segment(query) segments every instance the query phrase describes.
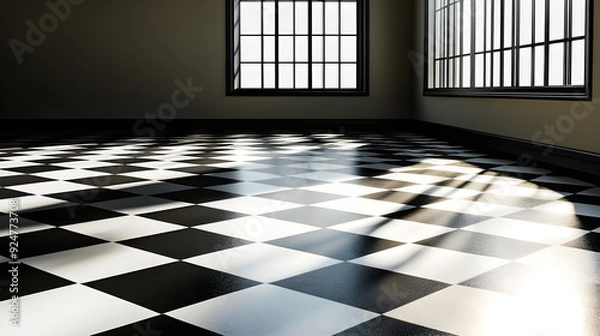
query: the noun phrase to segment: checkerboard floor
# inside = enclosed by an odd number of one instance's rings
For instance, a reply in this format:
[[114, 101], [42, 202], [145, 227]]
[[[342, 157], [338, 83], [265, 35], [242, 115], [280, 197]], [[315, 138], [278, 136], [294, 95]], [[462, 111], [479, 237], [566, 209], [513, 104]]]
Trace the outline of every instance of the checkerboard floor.
[[[521, 167], [518, 163], [419, 134], [400, 132], [391, 134], [360, 133], [344, 134], [198, 134], [165, 138], [124, 138], [106, 142], [90, 137], [81, 141], [44, 145], [5, 145], [0, 148], [0, 335], [59, 336], [207, 335], [256, 336], [383, 335], [562, 335], [577, 336], [600, 335], [600, 188], [574, 176], [563, 176], [542, 167]], [[20, 327], [9, 325], [13, 280], [9, 272], [9, 202], [18, 199], [18, 284]]]

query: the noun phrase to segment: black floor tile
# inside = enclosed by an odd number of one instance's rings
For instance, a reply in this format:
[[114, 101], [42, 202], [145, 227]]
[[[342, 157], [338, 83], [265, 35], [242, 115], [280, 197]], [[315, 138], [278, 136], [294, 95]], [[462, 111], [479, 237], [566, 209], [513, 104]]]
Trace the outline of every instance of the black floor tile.
[[454, 335], [425, 327], [383, 316], [381, 316], [334, 335], [335, 336], [389, 336], [393, 335], [412, 336], [454, 336]]
[[324, 229], [293, 236], [270, 241], [269, 244], [321, 255], [340, 260], [350, 260], [381, 251], [390, 248], [402, 245], [402, 243], [394, 241], [381, 239], [338, 231]]
[[218, 336], [220, 335], [209, 331], [170, 317], [165, 315], [161, 315], [131, 324], [107, 331], [92, 335], [95, 336], [182, 336], [186, 335], [193, 336]]
[[190, 305], [222, 295], [257, 285], [257, 282], [209, 269], [182, 262], [178, 262], [169, 264], [96, 281], [85, 284], [93, 288], [142, 306], [157, 312], [163, 313]]
[[8, 263], [0, 263], [0, 301], [9, 300], [14, 294], [20, 297], [73, 284], [73, 282], [38, 269], [23, 263], [17, 265], [13, 265]]
[[231, 237], [194, 229], [185, 229], [122, 241], [119, 243], [129, 246], [170, 257], [176, 259], [186, 259], [203, 254], [244, 245], [251, 242]]
[[144, 214], [143, 217], [180, 225], [184, 225], [190, 227], [215, 222], [223, 221], [237, 218], [246, 216], [245, 215], [233, 212], [217, 209], [201, 206], [192, 206], [167, 210]]
[[577, 239], [567, 243], [563, 245], [565, 246], [572, 247], [596, 252], [600, 252], [600, 233], [591, 232]]
[[24, 175], [19, 175], [17, 176], [0, 177], [0, 186], [7, 187], [35, 183], [48, 182], [53, 180], [36, 176]]
[[49, 197], [65, 200], [74, 203], [82, 204], [93, 203], [112, 200], [121, 199], [138, 196], [138, 195], [127, 192], [120, 190], [115, 190], [99, 188], [92, 188], [83, 190], [46, 195]]
[[185, 177], [167, 180], [165, 182], [183, 185], [195, 187], [206, 187], [226, 184], [238, 182], [235, 180], [211, 176], [188, 176], [190, 177]]
[[334, 210], [327, 209], [309, 206], [298, 208], [271, 213], [264, 215], [270, 217], [282, 220], [305, 224], [321, 227], [323, 228], [355, 220], [366, 218], [366, 216]]
[[486, 220], [490, 219], [490, 217], [466, 214], [448, 211], [422, 208], [418, 208], [416, 209], [411, 209], [385, 215], [385, 217], [404, 220], [455, 228], [461, 228]]
[[42, 223], [58, 226], [63, 226], [72, 224], [92, 221], [106, 219], [124, 215], [119, 213], [86, 205], [74, 205], [72, 206], [62, 206], [55, 208], [45, 210], [29, 212], [23, 214], [23, 217]]
[[166, 193], [154, 195], [157, 197], [178, 201], [197, 204], [222, 200], [239, 197], [239, 195], [225, 192], [211, 190], [200, 188], [186, 190]]
[[447, 249], [463, 252], [513, 260], [539, 251], [549, 246], [540, 244], [501, 237], [466, 231], [458, 230], [417, 242], [417, 244]]
[[384, 313], [415, 300], [447, 287], [449, 285], [434, 281], [348, 263], [342, 263], [276, 282], [274, 284], [285, 288], [332, 300], [378, 313]]
[[[18, 256], [21, 259], [79, 248], [105, 243], [106, 241], [80, 234], [58, 228], [20, 234], [18, 236], [19, 247]], [[7, 236], [0, 238], [0, 246], [9, 247], [10, 237]], [[0, 255], [10, 258], [10, 254], [8, 248], [4, 249], [0, 249]]]
[[363, 196], [365, 198], [389, 202], [419, 206], [425, 205], [441, 201], [448, 200], [445, 198], [418, 194], [402, 192], [398, 191], [383, 191], [385, 192], [380, 192]]
[[290, 202], [299, 204], [308, 205], [329, 201], [339, 199], [344, 197], [342, 196], [318, 192], [309, 191], [305, 190], [287, 190], [285, 191], [259, 195], [262, 198], [267, 198], [286, 202]]

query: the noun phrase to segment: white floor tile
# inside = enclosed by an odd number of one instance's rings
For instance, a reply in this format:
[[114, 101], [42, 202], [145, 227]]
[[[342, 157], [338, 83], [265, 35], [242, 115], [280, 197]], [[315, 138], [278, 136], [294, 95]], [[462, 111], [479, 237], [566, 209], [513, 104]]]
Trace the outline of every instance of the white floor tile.
[[403, 210], [415, 208], [414, 206], [397, 203], [361, 198], [344, 198], [342, 199], [335, 200], [314, 204], [313, 206], [336, 210], [361, 214], [372, 216], [379, 216]]
[[447, 187], [431, 185], [415, 185], [396, 189], [394, 190], [397, 191], [430, 196], [441, 197], [453, 199], [457, 199], [471, 197], [481, 193], [481, 192], [475, 190]]
[[450, 179], [448, 178], [430, 175], [426, 175], [405, 173], [393, 173], [377, 176], [375, 178], [409, 182], [420, 184], [432, 184], [441, 182]]
[[294, 177], [330, 182], [341, 182], [359, 179], [364, 177], [354, 175], [339, 173], [324, 171], [319, 171], [315, 172], [307, 173], [292, 175]]
[[431, 247], [409, 244], [399, 246], [392, 248], [356, 259], [350, 261], [353, 263], [383, 269], [451, 284], [456, 284], [508, 263], [507, 260]]
[[341, 261], [309, 253], [258, 243], [260, 244], [252, 244], [191, 258], [184, 261], [201, 266], [225, 272], [260, 282], [273, 282], [336, 264], [341, 262]]
[[196, 187], [187, 186], [178, 184], [163, 182], [149, 181], [149, 183], [141, 185], [133, 186], [126, 188], [121, 188], [124, 189], [128, 192], [141, 195], [151, 195], [163, 193], [173, 192], [193, 189]]
[[89, 187], [91, 186], [71, 182], [63, 181], [50, 181], [46, 182], [42, 182], [8, 187], [6, 188], [36, 195], [52, 194], [57, 193], [62, 193], [83, 190], [91, 188]]
[[81, 248], [24, 259], [23, 262], [29, 265], [72, 281], [82, 283], [100, 279], [173, 262], [177, 260], [141, 250], [114, 243], [108, 243], [82, 248]]
[[553, 213], [566, 215], [566, 214], [586, 216], [596, 217], [600, 217], [600, 205], [596, 205], [579, 203], [573, 203], [562, 201], [558, 201], [539, 206], [532, 209], [537, 210], [544, 211]]
[[42, 164], [28, 162], [20, 161], [0, 161], [0, 169], [19, 168], [29, 167], [34, 166], [39, 166]]
[[239, 171], [221, 173], [207, 174], [210, 176], [220, 177], [223, 178], [249, 182], [264, 180], [280, 178], [281, 176], [273, 174], [258, 172], [247, 170], [243, 170]]
[[114, 163], [107, 162], [89, 161], [71, 161], [73, 162], [57, 163], [52, 165], [67, 168], [87, 169], [94, 168], [111, 167], [115, 167], [115, 169], [118, 169], [119, 165]]
[[140, 171], [120, 174], [126, 176], [143, 179], [158, 180], [156, 181], [164, 180], [173, 179], [191, 176], [194, 176], [194, 174], [180, 172], [168, 170], [146, 170], [144, 171]]
[[274, 218], [257, 216], [248, 216], [231, 220], [208, 224], [196, 226], [195, 229], [216, 233], [255, 242], [263, 242], [318, 230], [319, 228], [313, 226], [279, 220]]
[[477, 183], [483, 183], [499, 185], [513, 185], [520, 184], [526, 181], [526, 180], [509, 177], [502, 176], [484, 175], [466, 175], [455, 178], [455, 180], [472, 182]]
[[[18, 210], [15, 212], [18, 213], [29, 211], [46, 210], [46, 209], [62, 207], [74, 204], [63, 200], [57, 199], [49, 197], [41, 196], [28, 196], [18, 197]], [[9, 205], [10, 199], [0, 199], [0, 209], [3, 210], [9, 209]]]
[[475, 167], [453, 166], [444, 165], [440, 166], [436, 166], [428, 168], [429, 169], [441, 171], [445, 172], [458, 173], [462, 174], [471, 175], [478, 174], [484, 171], [484, 169], [483, 169]]
[[211, 202], [202, 204], [204, 206], [241, 213], [249, 215], [258, 215], [290, 209], [301, 207], [304, 205], [273, 199], [247, 196], [245, 197], [233, 198], [220, 201]]
[[447, 165], [461, 162], [457, 160], [448, 159], [428, 158], [423, 159], [419, 158], [415, 158], [417, 159], [410, 159], [406, 161], [414, 162], [431, 164], [436, 165]]
[[464, 200], [449, 200], [422, 206], [425, 208], [450, 211], [464, 213], [474, 215], [489, 216], [496, 217], [505, 216], [524, 210], [521, 208], [490, 203], [468, 201]]
[[0, 334], [15, 336], [30, 336], [34, 335], [55, 336], [74, 336], [89, 335], [159, 315], [151, 311], [115, 297], [82, 285], [73, 285], [27, 296], [20, 299], [22, 310], [22, 320], [20, 326], [15, 328], [8, 323], [9, 301], [0, 302]]
[[513, 185], [504, 185], [506, 186], [493, 187], [486, 191], [486, 194], [491, 194], [500, 196], [513, 197], [523, 197], [539, 199], [546, 200], [556, 200], [564, 197], [565, 196], [571, 195], [570, 193], [553, 191], [549, 189], [541, 188], [524, 187]]
[[500, 336], [511, 335], [526, 336], [537, 335], [552, 336], [573, 335], [578, 334], [574, 325], [570, 324], [573, 312], [568, 310], [577, 307], [550, 307], [554, 314], [546, 314], [549, 309], [508, 295], [481, 289], [458, 286], [452, 286], [384, 314], [390, 317], [463, 336]]
[[371, 217], [330, 227], [329, 229], [370, 236], [378, 238], [408, 243], [422, 240], [453, 231], [456, 229], [434, 225], [402, 220], [394, 220], [382, 217]]
[[179, 162], [157, 161], [149, 161], [151, 162], [147, 162], [133, 163], [129, 165], [133, 166], [152, 169], [177, 169], [184, 168], [193, 167], [196, 165], [187, 163]]
[[522, 263], [549, 269], [580, 279], [600, 284], [600, 253], [580, 249], [561, 246], [551, 247], [517, 260]]
[[190, 206], [193, 204], [174, 201], [155, 197], [145, 196], [138, 196], [123, 199], [119, 199], [101, 202], [97, 203], [93, 203], [93, 206], [100, 208], [114, 211], [127, 214], [140, 214], [160, 211]]
[[91, 178], [107, 176], [111, 174], [82, 169], [67, 169], [65, 170], [60, 170], [31, 174], [33, 175], [45, 178], [57, 180], [71, 180], [87, 178]]
[[536, 223], [504, 218], [494, 218], [463, 228], [463, 230], [500, 236], [520, 240], [552, 245], [560, 245], [578, 238], [588, 233], [588, 231], [566, 227]]
[[0, 170], [0, 177], [7, 177], [21, 175], [21, 173], [14, 172], [12, 171], [4, 170]]
[[377, 314], [313, 296], [270, 285], [260, 285], [167, 313], [170, 316], [224, 335], [233, 336], [281, 336], [332, 335], [376, 317]]
[[64, 229], [109, 241], [119, 241], [169, 232], [183, 229], [186, 227], [136, 216], [121, 216], [104, 220], [76, 224], [62, 227]]
[[305, 187], [300, 188], [301, 190], [305, 190], [326, 193], [338, 195], [351, 197], [356, 196], [361, 196], [378, 192], [385, 191], [386, 189], [370, 187], [366, 186], [350, 184], [342, 183], [329, 183], [325, 184]]

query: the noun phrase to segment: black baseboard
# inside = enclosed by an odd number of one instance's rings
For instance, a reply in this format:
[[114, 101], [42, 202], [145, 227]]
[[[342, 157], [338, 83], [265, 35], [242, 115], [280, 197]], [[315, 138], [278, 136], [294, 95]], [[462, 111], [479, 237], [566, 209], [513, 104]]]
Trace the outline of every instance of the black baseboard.
[[525, 167], [534, 167], [541, 165], [558, 172], [562, 171], [576, 177], [593, 182], [600, 182], [600, 154], [596, 153], [578, 150], [560, 146], [551, 146], [544, 144], [500, 135], [433, 123], [418, 121], [415, 126], [416, 130], [476, 149], [494, 152], [514, 161]]

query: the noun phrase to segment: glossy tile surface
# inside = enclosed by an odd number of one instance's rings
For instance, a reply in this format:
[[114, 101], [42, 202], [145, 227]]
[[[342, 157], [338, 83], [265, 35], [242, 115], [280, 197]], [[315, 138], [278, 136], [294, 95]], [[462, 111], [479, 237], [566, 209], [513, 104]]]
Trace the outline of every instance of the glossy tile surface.
[[400, 335], [427, 336], [549, 335], [600, 336], [600, 187], [579, 177], [556, 174], [546, 167], [520, 167], [515, 158], [494, 156], [417, 133], [283, 134], [213, 134], [200, 133], [150, 138], [125, 137], [108, 139], [90, 134], [76, 142], [64, 136], [42, 144], [27, 139], [0, 146], [0, 223], [9, 223], [8, 207], [12, 199], [19, 200], [19, 296], [23, 309], [20, 329], [6, 324], [11, 295], [10, 233], [5, 224], [0, 225], [0, 335], [95, 335], [104, 336], [163, 335], [272, 335], [359, 336]]

